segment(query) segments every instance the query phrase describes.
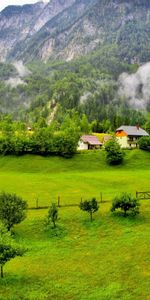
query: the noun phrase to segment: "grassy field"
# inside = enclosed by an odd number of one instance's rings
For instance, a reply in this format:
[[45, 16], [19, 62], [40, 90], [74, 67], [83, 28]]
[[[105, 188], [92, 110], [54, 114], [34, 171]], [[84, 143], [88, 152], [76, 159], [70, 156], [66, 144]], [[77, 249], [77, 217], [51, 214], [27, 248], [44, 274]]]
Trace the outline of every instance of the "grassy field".
[[[28, 210], [28, 218], [14, 229], [14, 236], [17, 241], [27, 247], [28, 251], [24, 257], [11, 260], [5, 267], [5, 278], [0, 281], [0, 299], [16, 300], [20, 299], [27, 300], [59, 299], [88, 300], [113, 300], [117, 299], [126, 300], [149, 300], [150, 290], [149, 278], [150, 272], [150, 257], [149, 252], [150, 236], [149, 232], [150, 218], [150, 200], [141, 201], [141, 214], [135, 218], [124, 218], [110, 213], [111, 202], [100, 204], [100, 210], [95, 214], [93, 223], [89, 222], [88, 215], [77, 208], [59, 208], [59, 226], [55, 233], [53, 229], [46, 230], [44, 226], [44, 220], [48, 210]], [[127, 152], [124, 165], [116, 167], [110, 167], [105, 163], [103, 151], [80, 154], [69, 160], [57, 157], [45, 158], [36, 156], [12, 157], [0, 157], [0, 190], [14, 192], [26, 199], [31, 207], [35, 204], [35, 198], [38, 197], [41, 205], [48, 204], [56, 199], [59, 193], [62, 203], [78, 203], [81, 197], [86, 198], [93, 196], [99, 197], [101, 191], [105, 199], [111, 200], [113, 196], [123, 191], [132, 192], [149, 190], [150, 176], [150, 153], [136, 150]]]
[[0, 190], [5, 190], [9, 192], [15, 192], [26, 199], [30, 206], [35, 206], [35, 199], [39, 197], [39, 204], [46, 205], [57, 200], [58, 194], [61, 198], [61, 204], [74, 203], [79, 203], [82, 196], [83, 199], [94, 196], [99, 200], [101, 191], [104, 199], [111, 200], [114, 196], [122, 191], [127, 191], [135, 194], [136, 191], [145, 191], [149, 190], [150, 176], [150, 156], [149, 152], [136, 150], [134, 151], [127, 151], [124, 165], [121, 166], [111, 167], [106, 164], [104, 156], [104, 151], [90, 152], [82, 154], [78, 154], [72, 159], [66, 159], [59, 157], [47, 157], [47, 158], [36, 156], [11, 157], [9, 156], [0, 158]]

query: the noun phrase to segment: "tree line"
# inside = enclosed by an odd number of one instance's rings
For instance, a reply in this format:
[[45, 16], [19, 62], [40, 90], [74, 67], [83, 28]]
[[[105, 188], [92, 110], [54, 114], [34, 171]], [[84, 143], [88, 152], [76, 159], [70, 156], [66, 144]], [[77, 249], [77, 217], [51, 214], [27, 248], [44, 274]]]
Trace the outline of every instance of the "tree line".
[[43, 119], [40, 124], [36, 124], [35, 128], [32, 131], [31, 128], [27, 129], [26, 124], [19, 122], [13, 122], [9, 117], [3, 119], [0, 123], [0, 154], [6, 155], [11, 154], [17, 155], [28, 154], [51, 155], [58, 155], [66, 157], [72, 156], [76, 151], [79, 138], [80, 134], [79, 133], [78, 128], [72, 127], [66, 127], [59, 130], [55, 130], [56, 128], [46, 125], [45, 122], [42, 124]]

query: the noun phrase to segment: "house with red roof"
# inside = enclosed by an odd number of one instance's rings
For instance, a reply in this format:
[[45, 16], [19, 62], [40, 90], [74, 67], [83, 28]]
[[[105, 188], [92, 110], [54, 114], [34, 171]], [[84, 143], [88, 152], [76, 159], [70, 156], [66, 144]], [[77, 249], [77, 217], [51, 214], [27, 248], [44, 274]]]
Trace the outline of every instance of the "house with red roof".
[[102, 147], [102, 143], [100, 142], [96, 136], [92, 135], [85, 135], [81, 136], [81, 137], [78, 144], [78, 149], [76, 150], [84, 150], [99, 149]]

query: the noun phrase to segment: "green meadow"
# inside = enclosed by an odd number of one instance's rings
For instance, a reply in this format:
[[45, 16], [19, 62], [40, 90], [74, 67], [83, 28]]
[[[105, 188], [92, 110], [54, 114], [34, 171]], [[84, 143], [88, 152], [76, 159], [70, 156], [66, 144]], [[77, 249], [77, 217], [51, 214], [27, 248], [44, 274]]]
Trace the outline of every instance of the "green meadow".
[[110, 214], [111, 201], [114, 196], [124, 191], [129, 192], [135, 195], [135, 191], [150, 191], [150, 153], [138, 150], [126, 151], [124, 164], [120, 166], [108, 166], [105, 161], [104, 151], [89, 152], [75, 155], [72, 159], [66, 159], [59, 157], [43, 157], [30, 155], [19, 157], [8, 156], [0, 158], [0, 190], [15, 193], [27, 200], [29, 207], [35, 206], [36, 199], [39, 198], [39, 205], [47, 205], [56, 201], [59, 194], [61, 204], [77, 204], [82, 200], [95, 196], [99, 201], [101, 192], [104, 200], [109, 201], [100, 205], [99, 211], [95, 213], [93, 222], [89, 222], [89, 216], [77, 207], [59, 207], [59, 218], [57, 230], [45, 229], [44, 222], [48, 210], [29, 210], [27, 219], [14, 227], [13, 234], [17, 242], [25, 246], [28, 250], [24, 257], [12, 259], [4, 268], [4, 279], [0, 279], [0, 299], [16, 300], [20, 299], [33, 300], [65, 299], [82, 300], [113, 300], [117, 299], [126, 300], [150, 300], [150, 255], [149, 251], [150, 237], [149, 229], [150, 221], [150, 200], [141, 201], [140, 214], [134, 218], [130, 217], [126, 218]]
[[20, 157], [6, 156], [0, 158], [0, 190], [16, 193], [28, 201], [29, 206], [35, 206], [35, 201], [37, 197], [39, 200], [39, 205], [49, 205], [49, 203], [57, 201], [58, 196], [60, 196], [62, 204], [75, 203], [80, 203], [81, 197], [84, 199], [95, 196], [99, 200], [101, 192], [104, 200], [110, 200], [117, 194], [123, 191], [126, 191], [135, 194], [136, 191], [145, 191], [149, 190], [150, 174], [150, 153], [138, 150], [133, 151], [130, 150], [126, 152], [124, 165], [111, 167], [106, 164], [104, 151], [90, 152], [76, 155], [71, 159], [66, 159], [59, 157], [44, 157], [31, 155], [21, 156]]

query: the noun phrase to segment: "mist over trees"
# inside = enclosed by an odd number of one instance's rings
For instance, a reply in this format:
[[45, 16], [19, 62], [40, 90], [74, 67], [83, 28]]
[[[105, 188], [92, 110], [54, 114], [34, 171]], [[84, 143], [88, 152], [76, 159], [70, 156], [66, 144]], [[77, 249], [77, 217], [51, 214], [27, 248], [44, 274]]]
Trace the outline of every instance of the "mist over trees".
[[[23, 84], [18, 84], [13, 88], [8, 81], [4, 80], [6, 74], [8, 73], [7, 79], [12, 77], [12, 71], [16, 79], [15, 70], [15, 66], [2, 64], [1, 74], [0, 89], [0, 110], [2, 114], [6, 114], [10, 113], [14, 119], [18, 119], [32, 127], [42, 119], [44, 119], [46, 124], [57, 123], [60, 128], [67, 114], [71, 115], [75, 110], [81, 118], [85, 114], [89, 123], [92, 124], [92, 130], [99, 132], [104, 132], [113, 131], [122, 124], [131, 125], [140, 124], [142, 127], [146, 121], [146, 111], [149, 111], [150, 106], [147, 99], [145, 103], [145, 109], [139, 111], [128, 99], [125, 94], [119, 92], [120, 81], [118, 81], [119, 75], [124, 72], [129, 75], [137, 71], [138, 67], [136, 64], [133, 65], [123, 62], [118, 58], [116, 49], [114, 47], [106, 49], [107, 55], [104, 51], [100, 50], [91, 54], [71, 62], [48, 62], [46, 65], [41, 62], [28, 65], [29, 72], [23, 77]], [[110, 57], [108, 59], [108, 53], [110, 53]], [[141, 106], [143, 101], [142, 99]]]

